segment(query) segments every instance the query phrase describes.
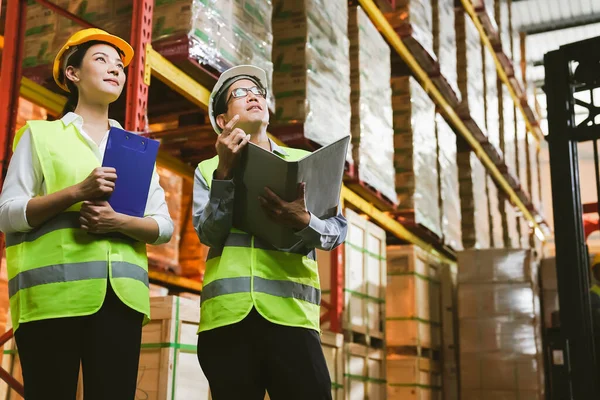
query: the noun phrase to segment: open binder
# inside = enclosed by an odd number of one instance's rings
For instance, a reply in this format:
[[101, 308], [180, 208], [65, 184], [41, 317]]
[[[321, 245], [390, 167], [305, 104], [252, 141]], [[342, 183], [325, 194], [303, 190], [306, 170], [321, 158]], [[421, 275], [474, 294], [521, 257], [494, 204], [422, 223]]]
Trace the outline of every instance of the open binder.
[[298, 193], [298, 187], [301, 182], [306, 182], [306, 201], [307, 209], [318, 218], [325, 219], [337, 215], [345, 162], [350, 136], [344, 136], [338, 140], [321, 148], [297, 161], [288, 161], [252, 143], [248, 143], [242, 155], [240, 165], [234, 176], [235, 185], [235, 198], [233, 222], [234, 227], [254, 235], [275, 247], [283, 250], [291, 248], [299, 242], [300, 238], [293, 229], [281, 225], [271, 220], [264, 212], [258, 198], [265, 193], [264, 188], [268, 187], [282, 199], [289, 202], [296, 200]]

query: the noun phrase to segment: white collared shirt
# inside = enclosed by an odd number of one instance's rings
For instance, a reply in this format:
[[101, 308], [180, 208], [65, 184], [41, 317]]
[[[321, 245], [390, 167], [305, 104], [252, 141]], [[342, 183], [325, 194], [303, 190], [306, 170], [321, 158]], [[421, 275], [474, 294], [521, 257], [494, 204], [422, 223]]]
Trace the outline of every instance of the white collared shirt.
[[[40, 162], [31, 139], [31, 133], [28, 128], [22, 135], [11, 159], [0, 197], [0, 231], [5, 233], [24, 232], [34, 229], [27, 222], [26, 211], [27, 205], [30, 199], [39, 195], [45, 195], [47, 191]], [[169, 241], [173, 233], [174, 228], [165, 199], [164, 190], [160, 187], [158, 174], [154, 173], [150, 186], [145, 215], [152, 218], [157, 222], [159, 229], [159, 238], [152, 244], [161, 244]], [[103, 137], [99, 146], [83, 131], [83, 117], [69, 111], [61, 120], [67, 126], [73, 123], [78, 131], [93, 151], [101, 163], [106, 148], [108, 132]], [[109, 119], [109, 126], [123, 129], [117, 121]]]

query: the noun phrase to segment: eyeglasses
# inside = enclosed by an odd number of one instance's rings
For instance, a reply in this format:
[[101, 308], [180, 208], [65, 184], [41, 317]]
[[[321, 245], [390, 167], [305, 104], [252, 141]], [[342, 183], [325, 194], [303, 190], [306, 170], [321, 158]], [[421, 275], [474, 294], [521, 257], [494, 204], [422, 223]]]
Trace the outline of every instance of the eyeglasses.
[[266, 97], [266, 90], [262, 88], [256, 87], [258, 86], [252, 86], [254, 87], [246, 88], [241, 87], [233, 90], [232, 91], [228, 99], [227, 100], [227, 104], [231, 99], [232, 98], [239, 98], [247, 96], [248, 92], [250, 92], [257, 96], [260, 96], [264, 98]]

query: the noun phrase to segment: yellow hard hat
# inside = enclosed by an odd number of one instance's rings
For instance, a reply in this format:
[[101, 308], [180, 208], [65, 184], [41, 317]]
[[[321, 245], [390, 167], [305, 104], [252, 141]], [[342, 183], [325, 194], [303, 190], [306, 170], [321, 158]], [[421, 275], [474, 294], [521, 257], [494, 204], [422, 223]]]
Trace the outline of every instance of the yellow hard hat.
[[134, 54], [133, 48], [124, 40], [117, 36], [108, 33], [100, 29], [94, 28], [88, 28], [77, 32], [70, 37], [57, 54], [53, 67], [53, 76], [55, 81], [59, 87], [68, 92], [70, 92], [65, 82], [64, 71], [68, 57], [73, 53], [68, 51], [84, 43], [92, 41], [100, 41], [108, 43], [114, 46], [123, 53], [122, 60], [125, 67], [129, 65], [133, 58]]
[[593, 269], [597, 266], [600, 265], [600, 253], [598, 254], [596, 254], [591, 263], [590, 268]]

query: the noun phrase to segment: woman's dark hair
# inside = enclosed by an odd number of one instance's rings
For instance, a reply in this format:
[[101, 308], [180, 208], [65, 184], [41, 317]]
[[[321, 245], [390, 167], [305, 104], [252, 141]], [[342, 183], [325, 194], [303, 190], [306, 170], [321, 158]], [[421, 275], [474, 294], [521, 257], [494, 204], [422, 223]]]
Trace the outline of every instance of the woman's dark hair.
[[[75, 68], [80, 68], [84, 57], [90, 47], [99, 44], [105, 44], [113, 47], [121, 56], [125, 55], [122, 51], [113, 45], [109, 43], [101, 41], [89, 41], [78, 46], [77, 50], [70, 56], [65, 67], [71, 66]], [[69, 93], [62, 114], [63, 116], [69, 112], [73, 112], [76, 108], [78, 103], [78, 91], [76, 85], [64, 75], [64, 71], [62, 71], [64, 81], [69, 89]]]

